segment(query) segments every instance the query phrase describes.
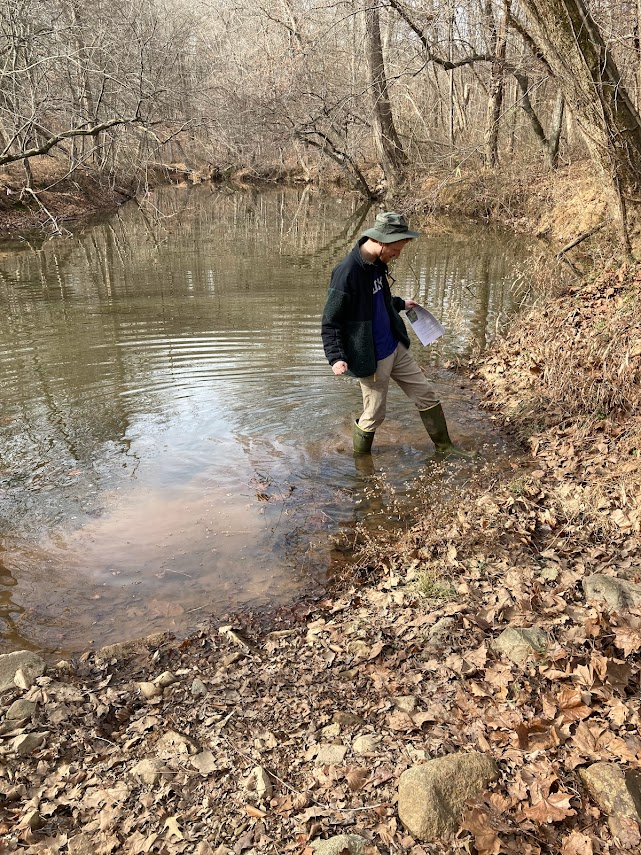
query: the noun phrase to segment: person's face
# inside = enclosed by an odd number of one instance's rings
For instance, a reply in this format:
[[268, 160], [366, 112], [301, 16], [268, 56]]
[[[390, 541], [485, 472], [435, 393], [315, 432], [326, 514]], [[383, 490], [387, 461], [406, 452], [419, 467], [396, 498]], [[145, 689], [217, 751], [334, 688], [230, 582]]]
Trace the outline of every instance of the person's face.
[[400, 255], [405, 245], [409, 243], [411, 239], [404, 239], [394, 242], [381, 244], [381, 251], [379, 257], [380, 261], [386, 264], [395, 259]]

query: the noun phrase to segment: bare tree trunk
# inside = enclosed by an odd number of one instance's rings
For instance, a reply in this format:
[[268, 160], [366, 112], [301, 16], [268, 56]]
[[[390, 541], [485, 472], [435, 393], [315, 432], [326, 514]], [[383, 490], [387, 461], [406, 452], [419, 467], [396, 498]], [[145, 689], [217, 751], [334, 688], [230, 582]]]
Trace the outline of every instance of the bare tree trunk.
[[[491, 73], [484, 140], [484, 162], [486, 167], [493, 169], [498, 165], [498, 154], [499, 126], [502, 108], [504, 92], [504, 63], [506, 55], [507, 35], [507, 24], [510, 6], [510, 0], [505, 0], [504, 5], [496, 31], [495, 49], [494, 54], [495, 58], [491, 66]], [[488, 8], [488, 17], [492, 17], [492, 11]]]
[[625, 250], [631, 252], [627, 220], [627, 201], [638, 200], [641, 193], [641, 120], [622, 83], [621, 76], [597, 26], [581, 0], [521, 0], [521, 6], [527, 14], [533, 38], [551, 69], [584, 137], [592, 158], [600, 171], [606, 188], [609, 192], [611, 207]]
[[367, 52], [373, 101], [374, 136], [380, 164], [384, 172], [389, 190], [393, 190], [402, 177], [407, 159], [395, 127], [389, 95], [381, 41], [379, 7], [375, 5], [365, 11], [366, 20]]
[[550, 129], [547, 146], [548, 164], [551, 169], [556, 169], [558, 164], [560, 141], [563, 124], [565, 101], [563, 94], [560, 90], [557, 95], [551, 120]]

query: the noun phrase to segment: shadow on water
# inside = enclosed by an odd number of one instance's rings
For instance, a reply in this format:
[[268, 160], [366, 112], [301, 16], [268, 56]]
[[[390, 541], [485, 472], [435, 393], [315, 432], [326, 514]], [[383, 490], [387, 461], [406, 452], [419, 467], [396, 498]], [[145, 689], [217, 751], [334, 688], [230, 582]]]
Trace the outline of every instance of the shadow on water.
[[[358, 200], [330, 198], [308, 190], [236, 193], [202, 187], [189, 190], [165, 188], [124, 208], [108, 222], [86, 228], [69, 239], [0, 252], [0, 381], [3, 391], [0, 419], [0, 633], [5, 649], [40, 646], [53, 650], [71, 650], [164, 629], [184, 631], [208, 614], [285, 604], [304, 593], [321, 592], [335, 557], [334, 540], [360, 523], [378, 528], [411, 511], [414, 479], [430, 462], [430, 444], [419, 420], [398, 390], [391, 391], [387, 421], [377, 434], [371, 473], [351, 454], [350, 426], [361, 400], [357, 382], [333, 376], [323, 356], [319, 328], [330, 268], [345, 254], [372, 215]], [[436, 345], [416, 353], [434, 381], [458, 438], [467, 445], [485, 445], [487, 459], [502, 460], [505, 447], [463, 383], [442, 368], [449, 359], [481, 349], [524, 300], [519, 268], [528, 253], [519, 241], [489, 229], [446, 222], [408, 248], [394, 271], [396, 293], [417, 298], [442, 319], [448, 331]], [[468, 474], [462, 465], [437, 476], [440, 491]]]

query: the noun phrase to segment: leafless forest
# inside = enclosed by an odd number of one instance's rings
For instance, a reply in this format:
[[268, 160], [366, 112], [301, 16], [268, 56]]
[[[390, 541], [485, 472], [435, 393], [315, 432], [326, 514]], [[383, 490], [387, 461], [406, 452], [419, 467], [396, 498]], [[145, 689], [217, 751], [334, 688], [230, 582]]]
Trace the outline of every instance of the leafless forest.
[[218, 173], [237, 168], [295, 174], [311, 179], [330, 166], [370, 197], [418, 173], [475, 168], [503, 169], [518, 163], [539, 163], [552, 169], [574, 158], [592, 156], [613, 203], [612, 212], [622, 227], [638, 196], [641, 146], [641, 57], [639, 0], [386, 0], [372, 5], [365, 0], [111, 0], [5, 0], [0, 9], [2, 72], [0, 96], [0, 166], [22, 161], [26, 186], [30, 186], [33, 158], [53, 157], [68, 170], [91, 168], [106, 176], [145, 176], [150, 167], [177, 162]]

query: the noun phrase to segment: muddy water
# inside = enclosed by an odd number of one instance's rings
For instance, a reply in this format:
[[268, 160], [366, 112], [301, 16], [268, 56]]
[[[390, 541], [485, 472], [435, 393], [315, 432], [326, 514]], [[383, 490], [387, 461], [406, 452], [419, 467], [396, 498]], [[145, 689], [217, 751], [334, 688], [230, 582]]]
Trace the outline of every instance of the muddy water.
[[[37, 646], [52, 651], [69, 651], [163, 629], [185, 631], [207, 615], [290, 602], [301, 593], [320, 591], [338, 555], [334, 542], [360, 521], [381, 526], [404, 498], [412, 478], [430, 464], [430, 444], [415, 413], [397, 390], [391, 394], [388, 420], [379, 432], [371, 469], [361, 470], [350, 453], [349, 430], [360, 399], [356, 381], [333, 377], [321, 350], [319, 324], [330, 270], [373, 216], [355, 201], [329, 198], [306, 191], [244, 192], [167, 188], [121, 210], [118, 216], [65, 238], [36, 245], [5, 245], [0, 252], [0, 650]], [[525, 248], [507, 237], [482, 228], [439, 223], [395, 265], [396, 293], [417, 298], [443, 320], [448, 333], [431, 349], [413, 348], [432, 374], [459, 439], [483, 447], [486, 460], [502, 457], [502, 444], [459, 380], [443, 368], [448, 359], [482, 347], [525, 297], [519, 271], [524, 262]], [[447, 479], [468, 477], [464, 464], [447, 472]]]

